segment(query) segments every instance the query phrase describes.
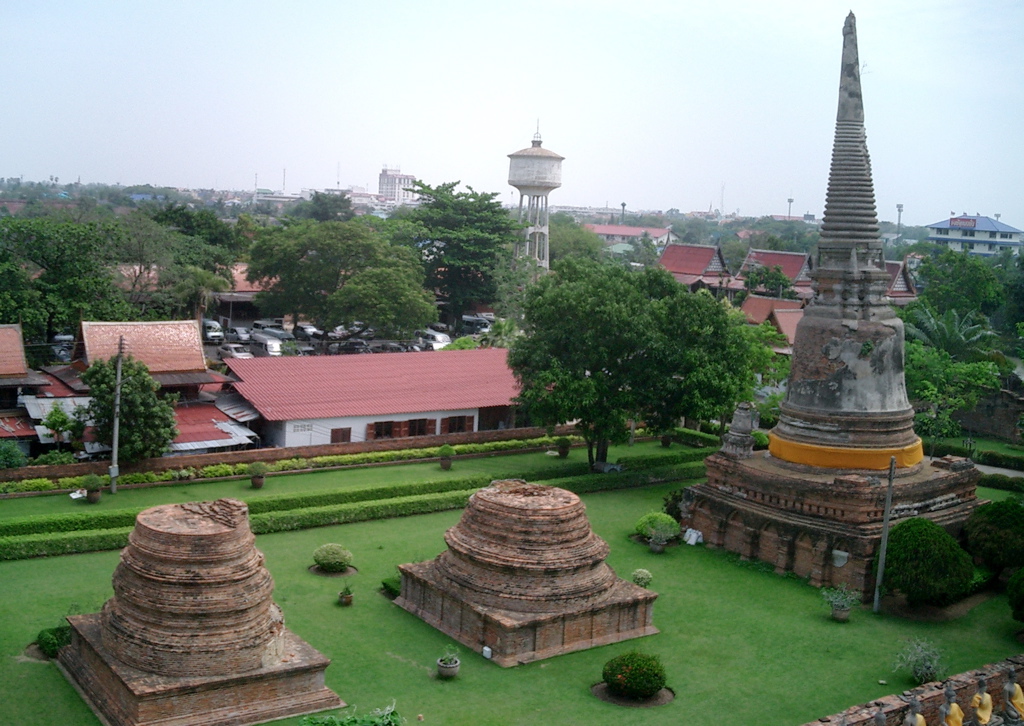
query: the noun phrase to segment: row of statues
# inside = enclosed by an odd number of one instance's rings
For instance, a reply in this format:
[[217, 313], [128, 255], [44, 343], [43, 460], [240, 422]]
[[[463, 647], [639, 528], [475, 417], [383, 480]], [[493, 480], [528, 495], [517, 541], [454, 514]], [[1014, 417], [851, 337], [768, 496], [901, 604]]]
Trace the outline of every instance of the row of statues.
[[[1010, 667], [1003, 690], [1003, 698], [1004, 708], [1000, 714], [995, 711], [992, 695], [988, 693], [986, 678], [978, 678], [977, 692], [970, 701], [968, 708], [972, 713], [969, 718], [956, 700], [956, 693], [952, 683], [947, 683], [944, 692], [945, 699], [939, 710], [938, 719], [933, 726], [1024, 726], [1024, 692], [1016, 679], [1015, 670]], [[921, 712], [921, 703], [916, 699], [911, 699], [910, 706], [901, 726], [929, 726]], [[885, 713], [879, 709], [873, 716], [874, 726], [885, 726], [887, 720]], [[845, 718], [840, 726], [846, 726]]]

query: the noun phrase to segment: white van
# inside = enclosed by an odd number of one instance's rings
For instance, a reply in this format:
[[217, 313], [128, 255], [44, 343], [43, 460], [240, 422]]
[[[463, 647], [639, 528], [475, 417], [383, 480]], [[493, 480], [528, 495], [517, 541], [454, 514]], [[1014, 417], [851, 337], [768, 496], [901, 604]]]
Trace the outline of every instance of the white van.
[[281, 340], [275, 337], [263, 333], [253, 332], [248, 348], [254, 357], [276, 357], [282, 355]]
[[417, 344], [429, 350], [440, 350], [451, 343], [451, 339], [447, 334], [430, 329], [425, 330], [415, 331], [414, 335]]
[[217, 321], [210, 319], [202, 319], [202, 337], [204, 342], [218, 344], [224, 342], [224, 335], [222, 327]]

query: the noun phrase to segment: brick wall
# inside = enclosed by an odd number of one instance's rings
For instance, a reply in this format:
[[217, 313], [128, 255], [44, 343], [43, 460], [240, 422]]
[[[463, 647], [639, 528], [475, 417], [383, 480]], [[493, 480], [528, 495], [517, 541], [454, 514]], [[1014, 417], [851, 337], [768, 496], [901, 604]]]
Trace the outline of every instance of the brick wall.
[[[239, 451], [156, 458], [121, 466], [121, 474], [145, 471], [159, 471], [168, 469], [195, 468], [221, 463], [247, 463], [255, 461], [270, 462], [285, 459], [396, 450], [438, 446], [445, 444], [481, 443], [504, 440], [536, 438], [547, 435], [547, 430], [540, 427], [530, 427], [404, 438], [382, 439], [364, 442], [328, 444], [299, 447], [253, 449]], [[6, 481], [42, 477], [53, 479], [90, 473], [107, 475], [109, 460], [66, 465], [36, 466], [0, 470], [0, 481]], [[571, 426], [556, 427], [555, 435], [567, 435], [575, 432]]]

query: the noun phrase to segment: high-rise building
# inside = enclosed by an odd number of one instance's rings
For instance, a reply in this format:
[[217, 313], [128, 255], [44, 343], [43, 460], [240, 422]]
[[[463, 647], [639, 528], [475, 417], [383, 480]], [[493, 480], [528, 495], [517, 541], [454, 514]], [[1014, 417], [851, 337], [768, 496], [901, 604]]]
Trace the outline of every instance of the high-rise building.
[[419, 197], [410, 189], [415, 181], [414, 175], [402, 174], [400, 168], [390, 168], [384, 166], [379, 176], [379, 195], [399, 205], [414, 202]]
[[520, 192], [519, 221], [526, 224], [523, 241], [516, 251], [517, 256], [531, 257], [545, 270], [549, 265], [548, 193], [561, 186], [561, 163], [564, 158], [552, 151], [543, 148], [539, 132], [533, 137], [532, 146], [510, 154], [509, 183]]

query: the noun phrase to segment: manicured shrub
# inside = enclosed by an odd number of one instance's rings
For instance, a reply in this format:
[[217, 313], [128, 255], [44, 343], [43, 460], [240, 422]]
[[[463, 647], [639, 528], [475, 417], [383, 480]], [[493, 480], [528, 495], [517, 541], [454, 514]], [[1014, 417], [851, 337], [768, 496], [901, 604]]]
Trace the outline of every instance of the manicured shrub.
[[455, 455], [455, 449], [451, 445], [445, 444], [438, 448], [437, 452], [437, 456], [442, 458], [449, 457], [449, 458]]
[[983, 505], [975, 509], [964, 526], [967, 537], [967, 550], [976, 557], [980, 557], [988, 567], [998, 573], [1007, 567], [1024, 567], [1024, 502], [1014, 497], [1004, 500]]
[[982, 451], [976, 451], [972, 457], [975, 462], [981, 464], [1017, 470], [1024, 470], [1024, 456], [1022, 456], [987, 450]]
[[1010, 578], [1007, 584], [1007, 595], [1013, 618], [1018, 621], [1024, 622], [1024, 568], [1021, 568]]
[[384, 594], [391, 599], [397, 598], [401, 593], [401, 578], [399, 574], [385, 579], [381, 583]]
[[37, 636], [36, 642], [42, 652], [49, 658], [56, 658], [59, 650], [64, 646], [70, 644], [71, 640], [71, 630], [70, 625], [65, 624], [56, 627], [42, 630]]
[[673, 433], [673, 440], [679, 443], [695, 447], [713, 447], [718, 448], [721, 444], [721, 439], [716, 433], [712, 432], [699, 431], [683, 428], [678, 428]]
[[53, 450], [40, 455], [31, 460], [30, 465], [63, 465], [75, 463], [74, 454], [69, 451], [63, 451]]
[[642, 568], [638, 568], [632, 572], [631, 579], [633, 583], [641, 587], [647, 588], [651, 583], [653, 579], [653, 575], [649, 570]]
[[85, 480], [85, 476], [74, 476], [70, 477], [63, 477], [57, 480], [57, 489], [71, 489], [71, 490], [83, 488]]
[[230, 464], [216, 464], [203, 467], [200, 471], [200, 478], [217, 478], [233, 476], [235, 472], [234, 466]]
[[18, 481], [8, 481], [0, 482], [0, 493], [31, 492], [35, 492], [50, 491], [59, 488], [58, 484], [46, 478], [34, 478]]
[[768, 435], [764, 432], [754, 430], [751, 434], [755, 441], [754, 446], [754, 450], [764, 450], [768, 448], [770, 443]]
[[169, 473], [166, 479], [161, 477], [157, 472], [146, 471], [144, 472], [137, 472], [121, 475], [119, 478], [119, 482], [124, 485], [134, 484], [153, 483], [170, 479]]
[[651, 538], [656, 534], [666, 534], [665, 540], [678, 536], [680, 531], [680, 525], [675, 519], [663, 512], [651, 512], [642, 516], [637, 522], [635, 526], [635, 533], [640, 536], [645, 538]]
[[930, 520], [919, 518], [912, 518], [895, 525], [890, 534], [885, 572], [885, 583], [888, 587], [900, 590], [911, 605], [930, 604], [942, 606], [951, 603], [964, 596], [969, 590], [973, 575], [973, 566], [970, 557], [945, 530]]
[[0, 440], [0, 469], [13, 468], [19, 468], [25, 466], [27, 460], [25, 455], [14, 441], [7, 440]]
[[990, 488], [1000, 490], [1016, 492], [1024, 492], [1024, 477], [1015, 476], [1011, 476], [1003, 474], [991, 473], [993, 474], [983, 474], [979, 479], [977, 486]]
[[652, 697], [665, 687], [666, 681], [665, 670], [658, 656], [632, 651], [613, 658], [606, 663], [603, 670], [603, 680], [610, 692], [614, 695], [633, 700], [644, 700]]
[[301, 726], [401, 726], [407, 722], [395, 709], [395, 705], [393, 702], [389, 707], [375, 709], [367, 714], [357, 714], [353, 709], [352, 713], [337, 715], [317, 715], [304, 717], [301, 722]]
[[913, 639], [908, 641], [904, 648], [897, 655], [893, 667], [894, 673], [903, 670], [909, 672], [917, 685], [923, 684], [941, 679], [944, 674], [944, 666], [941, 652], [935, 644], [925, 639]]
[[353, 560], [353, 556], [351, 552], [343, 548], [340, 544], [333, 543], [329, 543], [320, 546], [314, 551], [313, 556], [314, 561], [319, 568], [326, 572], [343, 572], [351, 566]]

